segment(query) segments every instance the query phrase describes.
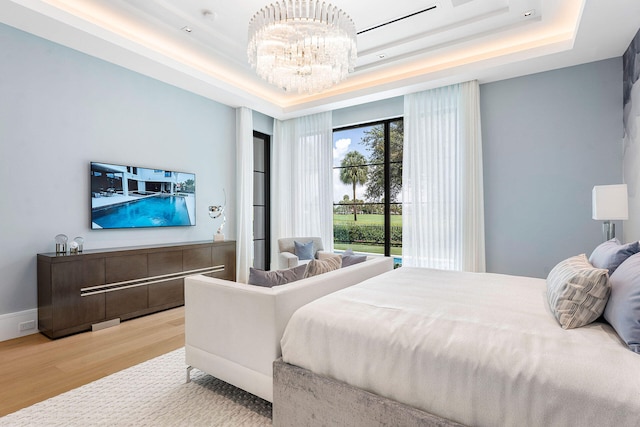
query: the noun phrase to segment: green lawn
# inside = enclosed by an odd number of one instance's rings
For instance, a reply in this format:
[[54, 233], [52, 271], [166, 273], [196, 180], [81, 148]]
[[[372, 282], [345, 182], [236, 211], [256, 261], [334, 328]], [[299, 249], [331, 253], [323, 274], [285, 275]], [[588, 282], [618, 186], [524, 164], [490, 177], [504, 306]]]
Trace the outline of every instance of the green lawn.
[[[335, 243], [334, 248], [338, 250], [345, 250], [350, 248], [355, 252], [360, 252], [382, 254], [384, 253], [384, 246], [360, 244], [353, 243], [349, 244]], [[357, 216], [357, 220], [355, 223], [366, 225], [384, 225], [384, 215], [378, 214], [361, 214]], [[354, 222], [353, 214], [334, 214], [333, 219], [334, 224], [349, 224]], [[402, 225], [402, 215], [391, 215], [391, 225], [401, 227]], [[391, 255], [402, 256], [402, 249], [398, 247], [391, 247]]]
[[[357, 223], [362, 224], [378, 224], [382, 225], [384, 222], [384, 215], [378, 214], [361, 214], [357, 216]], [[334, 224], [340, 224], [353, 223], [354, 221], [353, 214], [333, 214], [333, 220]], [[391, 215], [391, 226], [402, 226], [402, 215]]]
[[[371, 253], [376, 254], [384, 254], [384, 247], [380, 246], [369, 245], [359, 244], [346, 244], [334, 243], [334, 249], [338, 250], [342, 250], [351, 249], [355, 252]], [[402, 255], [402, 248], [395, 247], [391, 247], [391, 255], [400, 256]]]

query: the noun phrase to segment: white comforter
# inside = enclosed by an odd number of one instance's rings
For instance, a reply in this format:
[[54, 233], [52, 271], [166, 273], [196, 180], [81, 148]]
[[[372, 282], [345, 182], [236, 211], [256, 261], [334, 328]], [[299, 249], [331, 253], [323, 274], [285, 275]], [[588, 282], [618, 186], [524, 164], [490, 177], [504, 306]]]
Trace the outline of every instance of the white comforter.
[[464, 273], [403, 267], [319, 299], [299, 309], [290, 320], [281, 343], [284, 361], [460, 423], [477, 426], [640, 426], [640, 355], [630, 352], [609, 325], [596, 323], [578, 329], [564, 330], [556, 322], [546, 305], [545, 280], [494, 274]]

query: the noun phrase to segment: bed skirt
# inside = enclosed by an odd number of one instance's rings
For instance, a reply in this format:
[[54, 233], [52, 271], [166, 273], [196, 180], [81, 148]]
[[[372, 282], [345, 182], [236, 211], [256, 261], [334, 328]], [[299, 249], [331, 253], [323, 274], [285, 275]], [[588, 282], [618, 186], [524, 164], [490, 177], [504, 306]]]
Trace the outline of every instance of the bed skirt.
[[323, 426], [351, 426], [356, 427], [397, 426], [462, 427], [462, 425], [436, 416], [423, 411], [368, 392], [339, 381], [316, 374], [311, 371], [283, 362], [281, 358], [273, 363], [273, 391], [274, 395], [273, 406], [273, 423], [274, 427]]

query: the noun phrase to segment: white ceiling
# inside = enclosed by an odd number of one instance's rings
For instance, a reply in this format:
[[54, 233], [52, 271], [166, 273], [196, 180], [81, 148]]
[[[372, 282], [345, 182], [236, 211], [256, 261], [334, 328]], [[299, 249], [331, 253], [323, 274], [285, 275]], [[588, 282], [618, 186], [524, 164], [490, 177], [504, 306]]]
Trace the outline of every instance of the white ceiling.
[[248, 64], [246, 57], [247, 27], [252, 15], [267, 4], [267, 0], [243, 0], [232, 2], [220, 0], [0, 0], [0, 21], [7, 24], [234, 107], [245, 106], [280, 119], [349, 106], [472, 79], [488, 82], [622, 55], [640, 26], [640, 0], [330, 0], [352, 17], [359, 32], [435, 6], [430, 10], [358, 35], [358, 58], [355, 71], [344, 82], [325, 92], [313, 95], [288, 94], [258, 78]]

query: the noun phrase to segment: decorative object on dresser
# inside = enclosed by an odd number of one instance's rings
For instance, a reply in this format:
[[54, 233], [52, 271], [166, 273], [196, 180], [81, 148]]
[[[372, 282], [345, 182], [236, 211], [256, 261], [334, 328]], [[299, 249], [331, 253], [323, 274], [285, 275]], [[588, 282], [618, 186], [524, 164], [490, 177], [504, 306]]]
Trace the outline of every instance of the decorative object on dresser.
[[216, 219], [222, 216], [222, 223], [218, 228], [216, 233], [214, 236], [214, 241], [224, 241], [225, 235], [224, 237], [223, 229], [226, 222], [226, 217], [224, 213], [226, 206], [226, 192], [223, 188], [224, 198], [224, 205], [212, 205], [208, 207], [209, 213], [210, 218]]
[[595, 220], [603, 220], [603, 236], [604, 242], [615, 237], [615, 224], [610, 221], [616, 220], [628, 220], [628, 196], [626, 183], [625, 184], [611, 185], [594, 186], [592, 192], [592, 218]]
[[58, 254], [65, 254], [67, 249], [67, 245], [68, 237], [64, 234], [59, 234], [55, 236], [55, 253]]
[[75, 241], [77, 245], [77, 252], [81, 253], [82, 251], [83, 253], [84, 238], [79, 236], [73, 239], [74, 243]]
[[56, 338], [75, 333], [117, 324], [124, 320], [183, 305], [184, 301], [184, 277], [195, 274], [204, 274], [228, 280], [235, 280], [235, 241], [207, 242], [179, 243], [162, 245], [85, 251], [71, 256], [49, 253], [37, 254], [38, 282], [38, 324], [40, 331], [49, 338]]

